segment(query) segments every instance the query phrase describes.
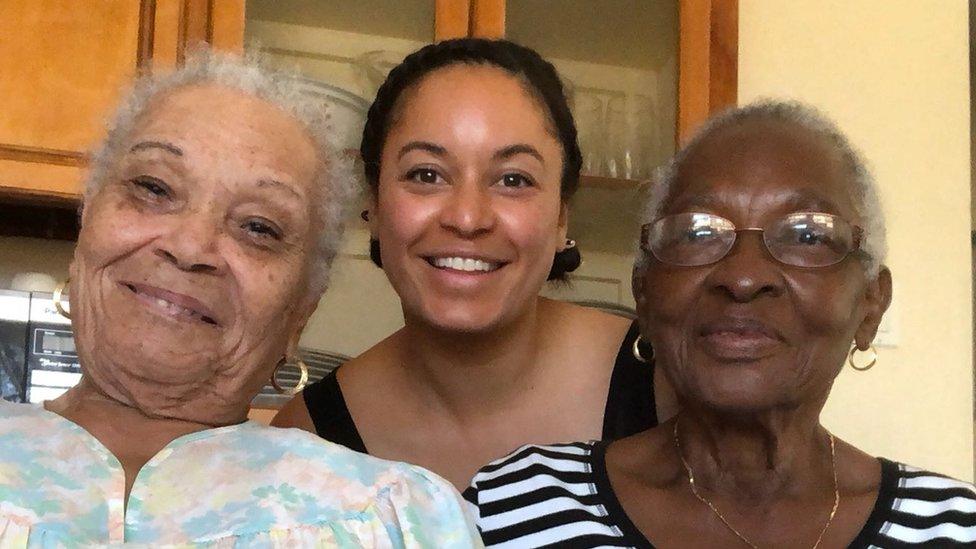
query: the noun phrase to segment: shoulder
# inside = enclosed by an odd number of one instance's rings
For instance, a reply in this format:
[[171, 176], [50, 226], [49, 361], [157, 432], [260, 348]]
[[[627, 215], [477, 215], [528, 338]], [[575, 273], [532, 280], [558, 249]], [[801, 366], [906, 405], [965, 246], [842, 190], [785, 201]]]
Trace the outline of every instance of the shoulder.
[[890, 484], [895, 491], [895, 496], [907, 499], [912, 498], [922, 499], [939, 504], [947, 509], [952, 509], [954, 505], [959, 504], [971, 513], [976, 514], [976, 487], [971, 483], [959, 480], [940, 474], [902, 463], [882, 459], [883, 477], [883, 486]]
[[601, 499], [600, 453], [604, 447], [602, 443], [572, 443], [540, 446], [524, 446], [509, 455], [486, 466], [479, 471], [464, 496], [471, 506], [486, 546], [569, 546], [575, 543], [590, 545], [623, 546], [622, 539]]
[[902, 463], [881, 459], [882, 479], [875, 509], [866, 526], [866, 531], [883, 539], [870, 541], [876, 544], [880, 541], [885, 545], [910, 544], [926, 544], [947, 545], [976, 543], [976, 485]]
[[394, 526], [398, 533], [391, 535], [405, 547], [431, 547], [460, 548], [483, 547], [474, 519], [457, 490], [446, 480], [432, 472], [420, 467], [401, 462], [394, 462], [368, 456], [364, 456], [376, 473], [376, 495], [372, 507], [375, 514], [385, 525]]
[[216, 437], [211, 446], [239, 455], [235, 459], [245, 460], [251, 469], [264, 471], [277, 477], [277, 482], [295, 482], [300, 484], [313, 477], [316, 482], [357, 488], [375, 495], [394, 486], [423, 489], [439, 490], [450, 485], [440, 477], [420, 468], [397, 462], [388, 461], [351, 450], [344, 446], [323, 439], [306, 431], [293, 428], [268, 427], [254, 422], [247, 422], [225, 437]]
[[538, 322], [542, 338], [548, 342], [552, 357], [565, 362], [567, 366], [575, 365], [580, 372], [589, 372], [603, 376], [608, 375], [632, 324], [632, 320], [595, 309], [570, 303], [541, 298]]
[[310, 432], [314, 430], [314, 425], [307, 406], [305, 402], [305, 395], [303, 391], [290, 400], [277, 412], [272, 420], [271, 424], [276, 427], [286, 428], [291, 427], [299, 428]]
[[[570, 443], [543, 445], [525, 445], [507, 455], [484, 466], [474, 475], [470, 488], [464, 492], [464, 497], [476, 506], [492, 489], [510, 494], [537, 489], [540, 483], [548, 483], [579, 482], [585, 480], [586, 475], [592, 470], [592, 455], [596, 444], [589, 442]], [[519, 484], [521, 488], [514, 490], [506, 488]], [[531, 478], [534, 482], [524, 483]]]
[[573, 303], [545, 298], [541, 298], [540, 305], [544, 316], [547, 320], [552, 319], [564, 330], [571, 332], [585, 332], [589, 338], [605, 338], [619, 343], [624, 337], [633, 321], [631, 319], [594, 308]]
[[66, 419], [35, 404], [19, 404], [0, 400], [0, 463], [23, 463], [38, 460], [38, 452], [45, 455], [62, 451], [64, 455], [74, 455], [80, 459], [79, 453], [85, 446], [85, 438], [80, 428], [76, 428]]
[[54, 413], [46, 410], [41, 405], [13, 403], [0, 399], [0, 436], [11, 435], [28, 430], [34, 436], [40, 432], [46, 432], [64, 429], [66, 420]]

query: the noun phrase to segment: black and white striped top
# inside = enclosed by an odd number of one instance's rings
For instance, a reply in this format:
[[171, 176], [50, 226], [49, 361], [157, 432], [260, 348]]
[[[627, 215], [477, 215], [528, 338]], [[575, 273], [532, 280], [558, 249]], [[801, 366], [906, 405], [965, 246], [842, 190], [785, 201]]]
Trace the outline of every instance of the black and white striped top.
[[[621, 547], [653, 548], [626, 515], [609, 483], [604, 460], [607, 442], [525, 447], [480, 469], [464, 497], [477, 508], [474, 512], [486, 546], [523, 549], [554, 546], [564, 548]], [[882, 474], [879, 494], [873, 510], [863, 528], [849, 547], [976, 547], [976, 486], [880, 458]]]

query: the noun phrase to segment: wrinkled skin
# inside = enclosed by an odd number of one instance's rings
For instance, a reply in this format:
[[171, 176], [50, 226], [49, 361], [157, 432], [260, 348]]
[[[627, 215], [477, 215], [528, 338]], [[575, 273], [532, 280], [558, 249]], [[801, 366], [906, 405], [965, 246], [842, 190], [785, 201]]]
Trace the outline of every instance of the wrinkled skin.
[[[869, 280], [856, 254], [829, 268], [802, 268], [785, 265], [770, 257], [757, 233], [740, 233], [733, 249], [719, 262], [699, 267], [676, 267], [653, 259], [644, 273], [636, 273], [635, 293], [644, 330], [653, 343], [658, 363], [665, 368], [681, 400], [718, 410], [745, 411], [793, 407], [812, 402], [819, 410], [844, 362], [852, 341], [864, 350], [871, 343], [891, 296], [890, 273], [884, 268], [876, 280]], [[702, 144], [687, 161], [664, 208], [664, 214], [698, 211], [721, 215], [740, 227], [761, 227], [780, 216], [797, 211], [817, 211], [835, 214], [856, 225], [860, 222], [847, 186], [848, 177], [837, 155], [813, 136], [796, 129], [755, 121], [743, 127], [722, 131]], [[747, 333], [704, 335], [712, 324], [739, 320], [758, 321], [772, 333], [770, 338]]]
[[269, 377], [313, 310], [319, 296], [308, 296], [310, 261], [317, 229], [313, 208], [322, 197], [312, 188], [317, 166], [315, 146], [303, 127], [286, 113], [254, 96], [214, 85], [182, 88], [155, 99], [134, 128], [110, 176], [84, 209], [80, 236], [71, 270], [71, 303], [76, 341], [85, 379], [103, 394], [150, 417], [177, 419], [212, 425], [243, 421], [251, 399]]
[[[720, 547], [744, 545], [732, 528], [758, 547], [811, 547], [822, 535], [822, 547], [846, 547], [863, 527], [878, 495], [881, 468], [878, 460], [828, 433], [819, 416], [853, 341], [862, 350], [870, 344], [891, 298], [891, 273], [884, 267], [876, 278], [867, 277], [862, 260], [855, 254], [830, 267], [802, 268], [781, 264], [770, 256], [757, 232], [742, 232], [727, 256], [713, 264], [693, 267], [668, 266], [652, 258], [645, 270], [635, 269], [634, 286], [643, 335], [652, 341], [657, 362], [673, 385], [681, 409], [676, 419], [640, 434], [612, 442], [607, 451], [607, 472], [616, 494], [633, 523], [658, 546]], [[662, 213], [711, 212], [732, 221], [737, 228], [759, 228], [788, 213], [800, 211], [826, 212], [860, 225], [850, 193], [849, 179], [837, 152], [801, 126], [754, 119], [713, 132], [688, 153]], [[722, 524], [716, 513], [691, 492], [691, 470], [696, 488], [732, 527]], [[835, 481], [841, 504], [832, 515]]]

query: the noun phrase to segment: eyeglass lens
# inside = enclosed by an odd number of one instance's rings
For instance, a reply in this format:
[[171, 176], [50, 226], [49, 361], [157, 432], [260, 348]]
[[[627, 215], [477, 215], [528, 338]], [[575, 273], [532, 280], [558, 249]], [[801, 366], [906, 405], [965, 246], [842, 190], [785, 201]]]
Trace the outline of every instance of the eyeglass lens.
[[[854, 228], [844, 220], [834, 215], [814, 212], [800, 212], [787, 215], [774, 221], [763, 228], [763, 241], [771, 256], [782, 263], [803, 267], [822, 267], [836, 264], [845, 258], [855, 247]], [[723, 258], [733, 247], [738, 231], [731, 221], [716, 215], [700, 213], [685, 213], [663, 217], [648, 227], [642, 236], [642, 245], [662, 262], [682, 266], [698, 266], [713, 263]]]

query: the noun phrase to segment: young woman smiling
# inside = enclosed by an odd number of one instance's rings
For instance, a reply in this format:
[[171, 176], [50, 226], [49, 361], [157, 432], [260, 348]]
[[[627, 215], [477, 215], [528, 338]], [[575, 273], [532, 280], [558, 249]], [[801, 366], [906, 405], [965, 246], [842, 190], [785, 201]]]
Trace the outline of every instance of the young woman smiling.
[[522, 444], [585, 439], [619, 438], [657, 424], [659, 412], [651, 385], [657, 386], [652, 365], [637, 361], [632, 350], [638, 330], [626, 319], [538, 296], [547, 279], [561, 278], [580, 263], [567, 234], [567, 203], [578, 186], [581, 158], [572, 117], [554, 67], [531, 50], [506, 41], [459, 39], [427, 46], [409, 56], [390, 73], [370, 109], [361, 146], [371, 198], [368, 215], [373, 238], [371, 254], [384, 270], [402, 302], [405, 326], [306, 391], [283, 409], [274, 424], [300, 427], [374, 456], [420, 464], [464, 488], [478, 467]]

